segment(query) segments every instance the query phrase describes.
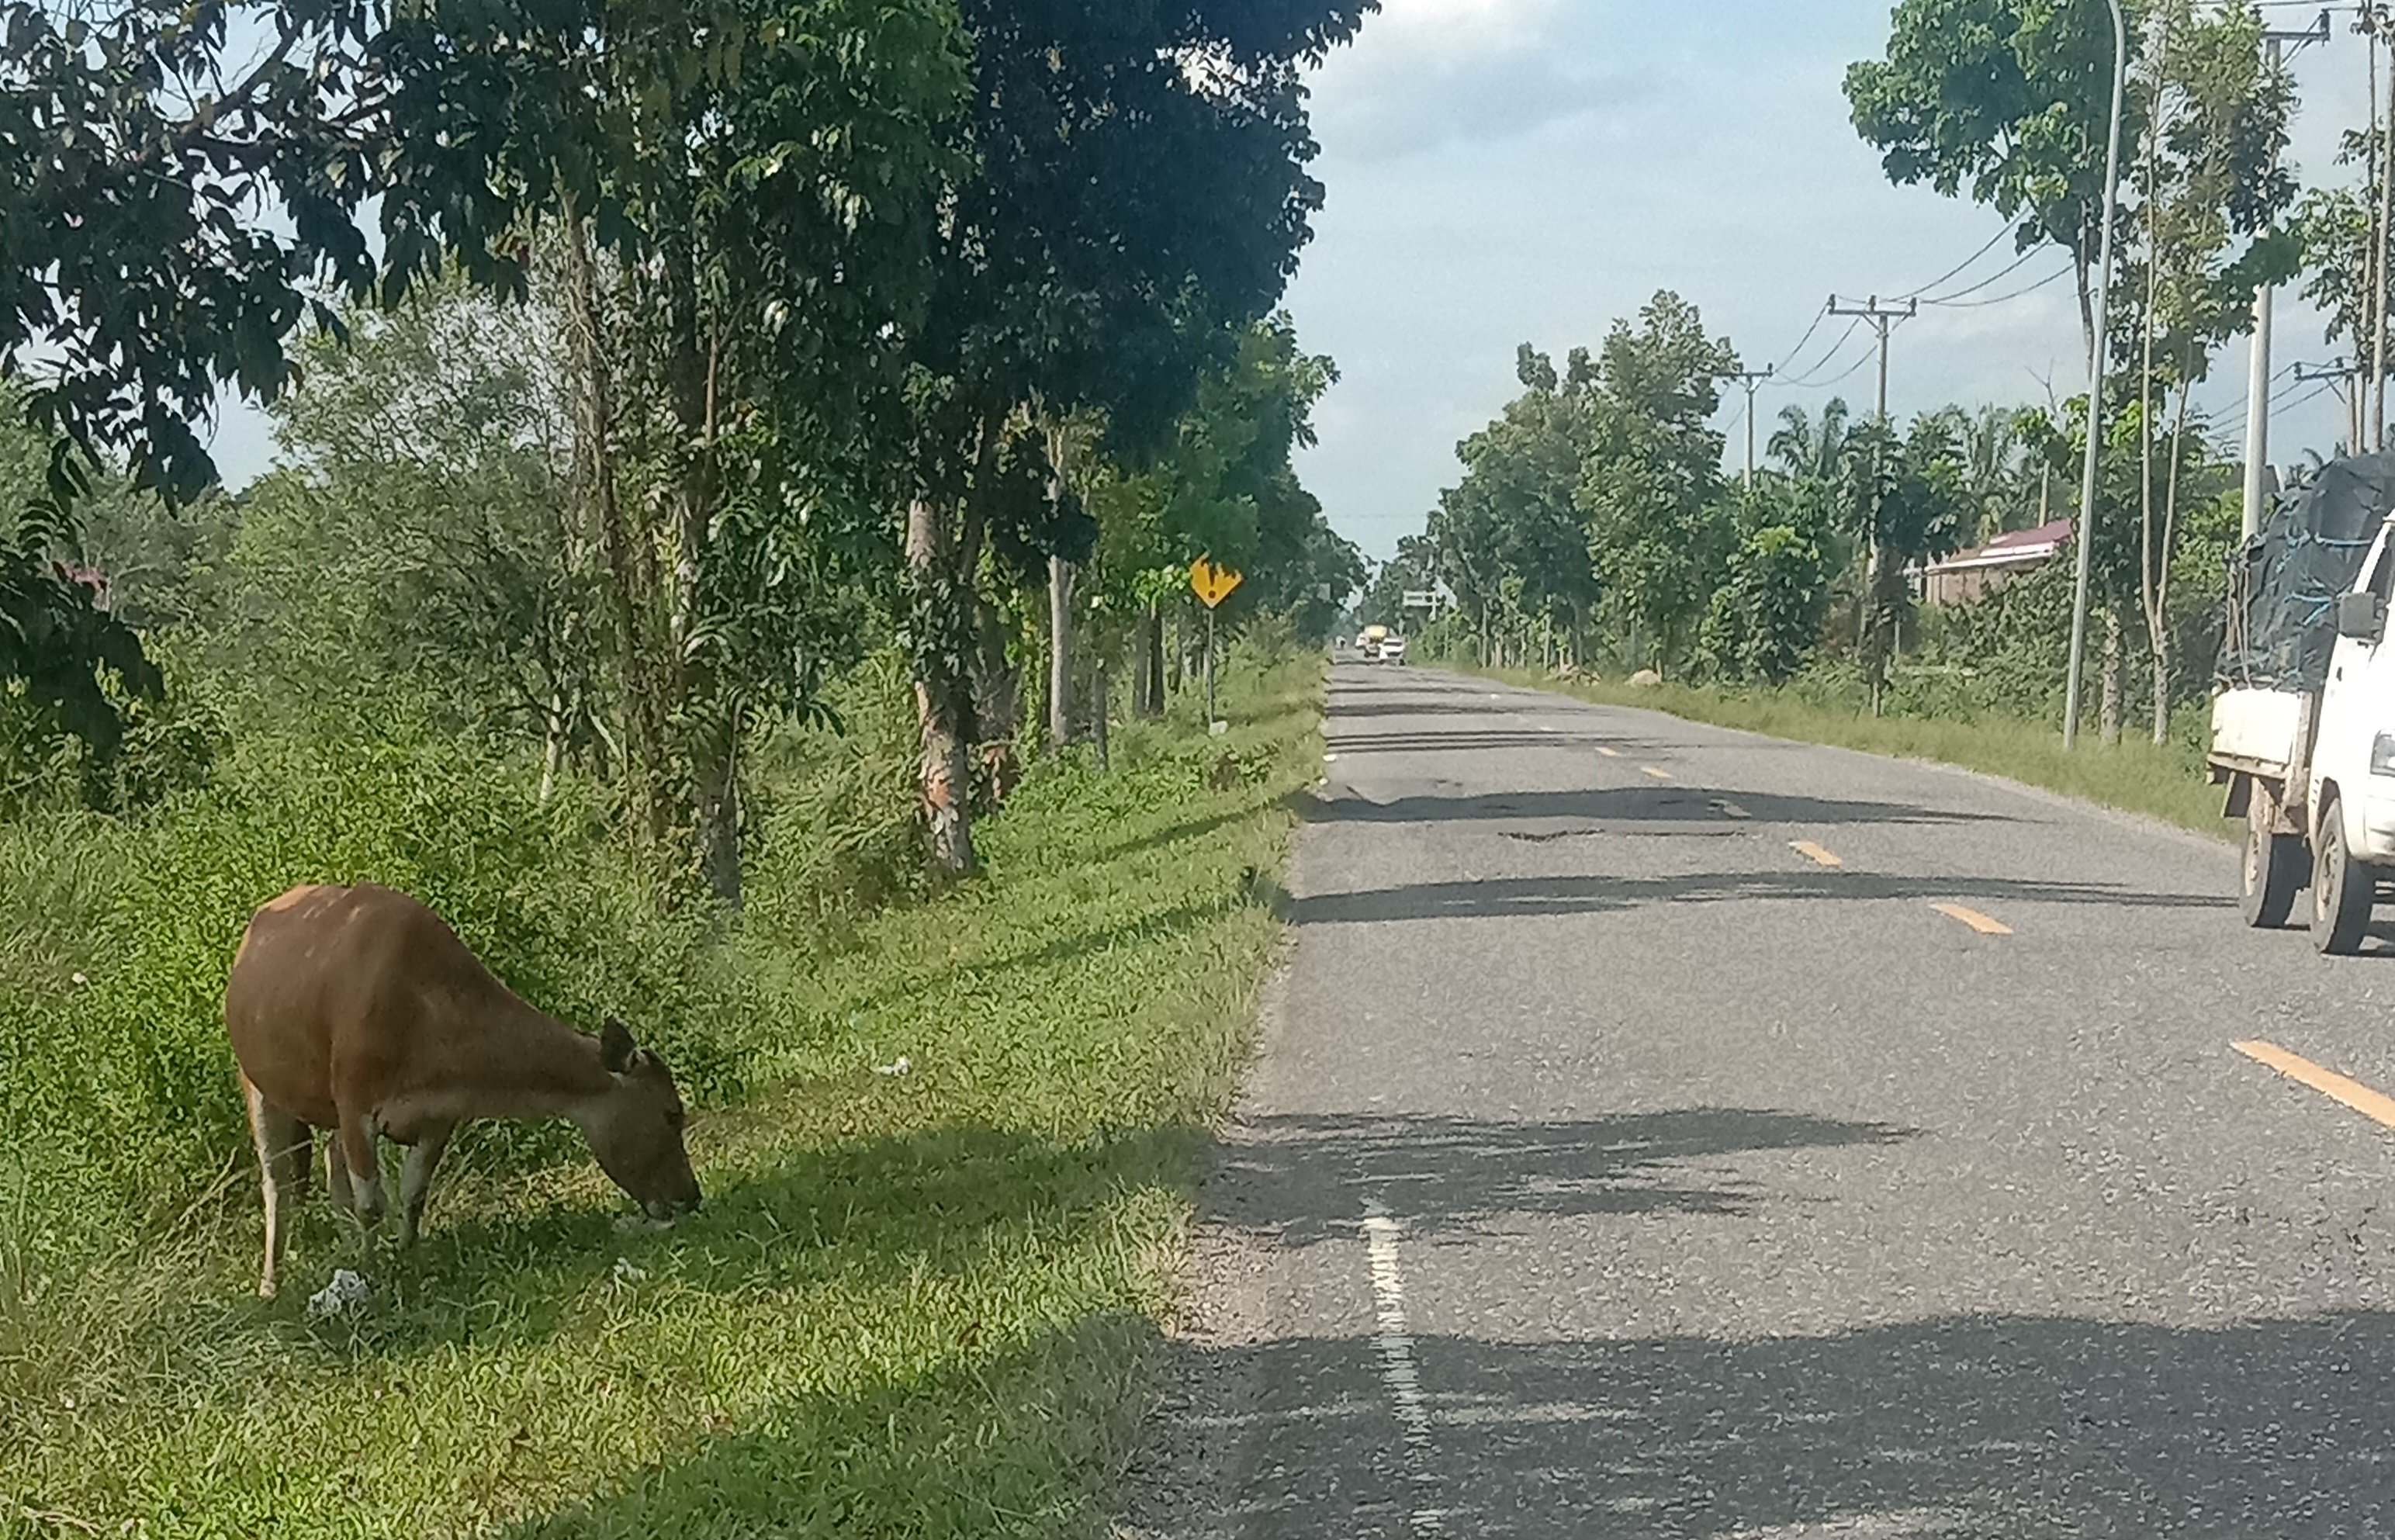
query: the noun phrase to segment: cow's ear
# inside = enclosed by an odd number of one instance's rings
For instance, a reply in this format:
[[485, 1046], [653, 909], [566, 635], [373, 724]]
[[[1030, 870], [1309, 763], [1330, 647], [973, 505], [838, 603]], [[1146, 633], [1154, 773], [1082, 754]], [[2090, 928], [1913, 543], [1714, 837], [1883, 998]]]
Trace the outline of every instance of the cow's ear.
[[602, 1065], [609, 1074], [622, 1075], [630, 1069], [638, 1052], [636, 1044], [629, 1028], [619, 1019], [611, 1016], [605, 1020], [601, 1036]]

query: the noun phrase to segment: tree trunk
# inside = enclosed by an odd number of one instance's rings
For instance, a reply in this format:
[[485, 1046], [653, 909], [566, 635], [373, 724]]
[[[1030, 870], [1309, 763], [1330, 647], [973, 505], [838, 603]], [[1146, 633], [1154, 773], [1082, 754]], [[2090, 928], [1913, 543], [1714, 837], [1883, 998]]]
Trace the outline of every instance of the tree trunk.
[[2124, 632], [2116, 604], [2105, 608], [2101, 670], [2102, 675], [2099, 724], [2102, 743], [2118, 744], [2122, 735], [2125, 682]]
[[2171, 681], [2172, 641], [2169, 627], [2168, 604], [2177, 530], [2176, 517], [2190, 388], [2183, 384], [2175, 406], [2169, 468], [2163, 506], [2162, 549], [2150, 627], [2154, 672], [2153, 740], [2158, 746], [2168, 742], [2172, 710]]
[[[972, 839], [969, 791], [971, 782], [970, 750], [963, 724], [969, 681], [952, 664], [919, 659], [916, 683], [920, 744], [920, 777], [921, 807], [932, 865], [938, 870], [954, 878], [971, 875], [978, 867]], [[930, 498], [919, 496], [909, 507], [906, 548], [910, 578], [926, 594], [957, 593], [955, 562], [944, 509]], [[966, 629], [973, 623], [970, 616], [946, 617]]]
[[676, 412], [688, 447], [678, 468], [673, 646], [668, 675], [671, 714], [690, 724], [691, 811], [697, 870], [718, 901], [737, 909], [743, 897], [737, 768], [740, 726], [736, 706], [727, 698], [716, 650], [695, 642], [702, 626], [700, 584], [717, 507], [720, 484], [717, 453], [721, 351], [717, 337], [701, 338], [695, 293], [676, 297], [690, 311], [678, 345]]
[[726, 906], [736, 910], [744, 901], [738, 781], [738, 752], [742, 727], [736, 712], [720, 703], [709, 703], [704, 712], [705, 722], [692, 742], [697, 870], [711, 892]]
[[1051, 753], [1061, 752], [1072, 740], [1070, 708], [1071, 703], [1072, 604], [1075, 574], [1071, 565], [1059, 556], [1050, 556], [1049, 610], [1050, 629], [1050, 653], [1048, 724]]
[[562, 212], [568, 269], [566, 303], [580, 387], [576, 393], [578, 458], [593, 505], [616, 635], [627, 725], [622, 759], [642, 830], [652, 843], [662, 839], [668, 823], [663, 705], [655, 690], [644, 617], [653, 586], [645, 581], [642, 532], [632, 525], [619, 497], [615, 433], [615, 391], [594, 261], [584, 219], [570, 205]]
[[1093, 675], [1092, 683], [1092, 737], [1099, 770], [1103, 773], [1110, 770], [1109, 720], [1109, 672], [1102, 659]]
[[1163, 622], [1159, 604], [1151, 601], [1141, 618], [1139, 634], [1138, 674], [1135, 684], [1134, 714], [1145, 720], [1160, 717], [1164, 710], [1164, 645]]

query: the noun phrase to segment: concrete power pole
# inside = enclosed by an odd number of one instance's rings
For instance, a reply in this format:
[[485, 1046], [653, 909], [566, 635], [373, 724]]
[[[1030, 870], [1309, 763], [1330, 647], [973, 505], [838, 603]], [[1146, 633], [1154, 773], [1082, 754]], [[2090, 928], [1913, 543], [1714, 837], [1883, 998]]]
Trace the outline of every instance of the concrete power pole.
[[1755, 393], [1758, 386], [1774, 376], [1776, 366], [1767, 366], [1760, 371], [1731, 371], [1718, 378], [1738, 382], [1744, 387], [1747, 398], [1746, 410], [1745, 480], [1747, 487], [1752, 489], [1756, 469], [1755, 436]]
[[[2249, 362], [2248, 416], [2245, 437], [2243, 507], [2243, 532], [2248, 539], [2259, 530], [2266, 498], [2274, 291], [2265, 285], [2257, 289], [2254, 303]], [[2269, 69], [2275, 73], [2283, 64], [2287, 47], [2327, 42], [2330, 35], [2329, 13], [2323, 8], [2313, 26], [2299, 32], [2266, 30], [2263, 39]]]
[[1860, 304], [1842, 304], [1833, 294], [1830, 301], [1829, 313], [1833, 315], [1858, 317], [1872, 322], [1877, 332], [1878, 360], [1876, 416], [1883, 424], [1886, 423], [1889, 342], [1894, 324], [1918, 315], [1918, 299], [1906, 299], [1900, 309], [1892, 301], [1885, 305], [1874, 295]]
[[[1887, 394], [1890, 336], [1895, 324], [1918, 315], [1918, 299], [1907, 299], [1899, 309], [1893, 300], [1884, 305], [1874, 294], [1859, 304], [1843, 303], [1833, 293], [1827, 309], [1830, 315], [1857, 317], [1871, 322], [1877, 331], [1877, 384], [1874, 419], [1884, 430], [1889, 423]], [[1858, 607], [1858, 645], [1869, 664], [1871, 633], [1878, 619], [1876, 591], [1881, 580], [1882, 545], [1875, 531], [1866, 542], [1863, 590]], [[1872, 699], [1872, 714], [1877, 717], [1882, 708], [1882, 692], [1875, 675]]]

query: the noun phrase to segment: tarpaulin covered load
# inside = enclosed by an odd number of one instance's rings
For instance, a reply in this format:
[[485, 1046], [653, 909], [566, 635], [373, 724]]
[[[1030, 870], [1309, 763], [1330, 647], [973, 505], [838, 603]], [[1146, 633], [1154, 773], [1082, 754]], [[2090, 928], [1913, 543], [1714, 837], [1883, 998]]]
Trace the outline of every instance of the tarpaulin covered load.
[[2377, 530], [2395, 503], [2395, 456], [2383, 454], [2339, 458], [2304, 478], [2277, 498], [2261, 530], [2230, 558], [2226, 633], [2216, 675], [2224, 685], [2247, 688], [2318, 690], [2323, 685], [2336, 638], [2335, 608], [2337, 598], [2351, 590]]

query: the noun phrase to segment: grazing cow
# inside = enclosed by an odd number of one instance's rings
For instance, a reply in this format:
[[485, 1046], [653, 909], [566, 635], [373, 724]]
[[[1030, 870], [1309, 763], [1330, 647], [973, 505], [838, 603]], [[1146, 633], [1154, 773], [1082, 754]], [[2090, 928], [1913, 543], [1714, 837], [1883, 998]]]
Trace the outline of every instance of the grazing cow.
[[439, 916], [413, 897], [385, 887], [364, 884], [298, 886], [258, 910], [247, 928], [227, 986], [225, 1014], [261, 1167], [267, 1236], [260, 1295], [275, 1294], [284, 1190], [304, 1191], [317, 1128], [337, 1131], [327, 1144], [327, 1181], [335, 1198], [372, 1227], [385, 1209], [377, 1137], [409, 1147], [401, 1179], [399, 1241], [413, 1242], [434, 1169], [457, 1124], [470, 1119], [571, 1119], [604, 1171], [654, 1219], [665, 1223], [698, 1208], [701, 1195], [683, 1145], [683, 1109], [668, 1069], [613, 1017], [595, 1038], [533, 1009], [494, 976]]

